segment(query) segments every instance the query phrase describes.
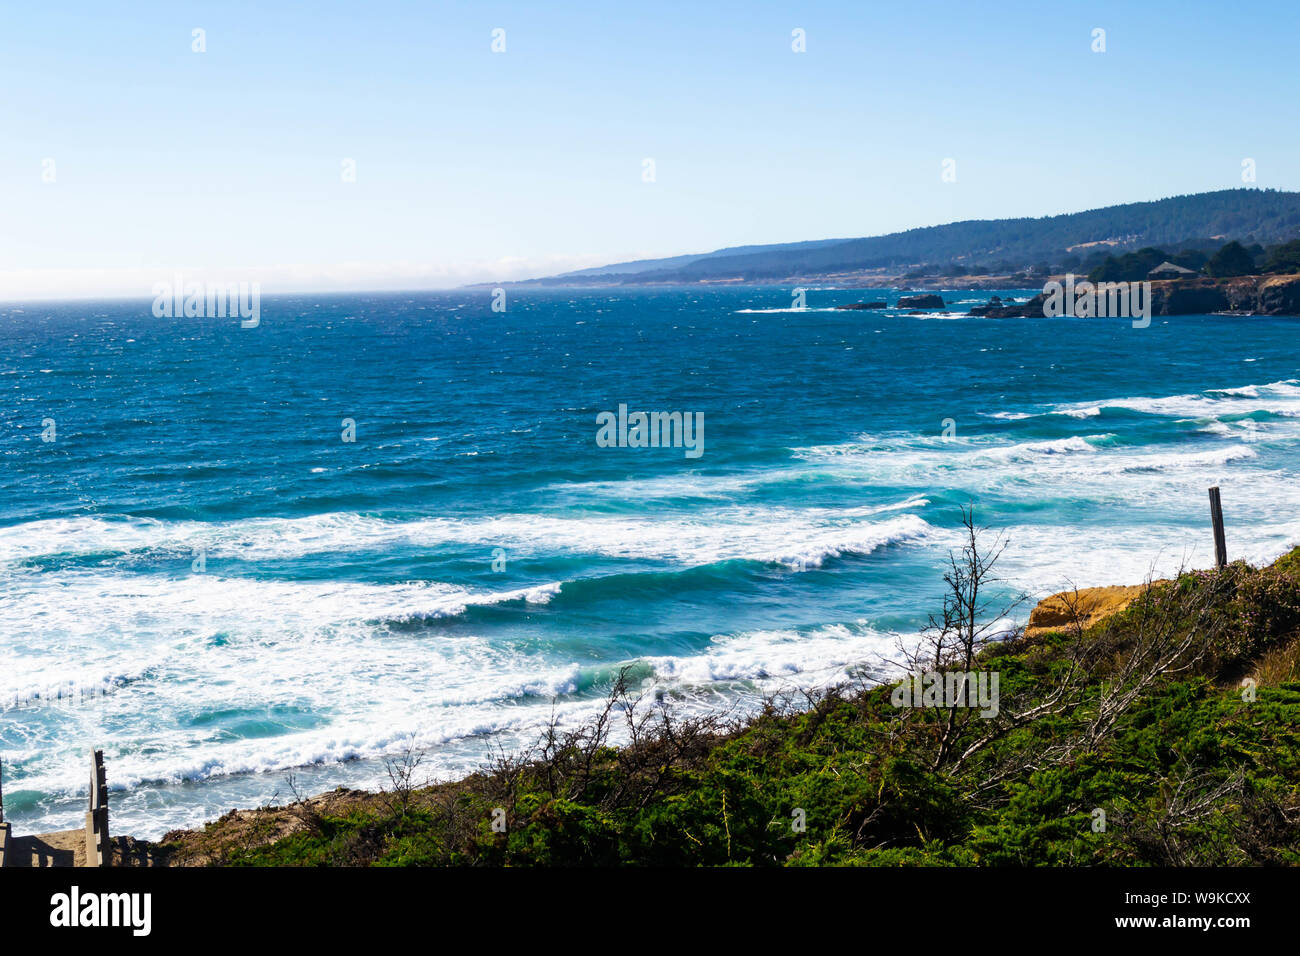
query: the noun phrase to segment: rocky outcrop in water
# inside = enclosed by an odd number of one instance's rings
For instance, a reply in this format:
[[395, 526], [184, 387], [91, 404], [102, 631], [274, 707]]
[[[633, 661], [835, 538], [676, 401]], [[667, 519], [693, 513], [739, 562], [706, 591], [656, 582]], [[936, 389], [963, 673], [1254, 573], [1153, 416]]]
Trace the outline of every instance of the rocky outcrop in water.
[[[1151, 286], [1151, 315], [1166, 316], [1219, 313], [1300, 316], [1300, 275], [1270, 275], [1218, 279], [1208, 278], [1152, 281]], [[1041, 293], [1022, 304], [1010, 305], [994, 302], [969, 309], [971, 315], [993, 318], [1024, 317], [1044, 317], [1046, 296]]]
[[943, 309], [945, 304], [941, 296], [934, 294], [922, 294], [911, 296], [903, 296], [898, 299], [895, 307], [899, 309]]

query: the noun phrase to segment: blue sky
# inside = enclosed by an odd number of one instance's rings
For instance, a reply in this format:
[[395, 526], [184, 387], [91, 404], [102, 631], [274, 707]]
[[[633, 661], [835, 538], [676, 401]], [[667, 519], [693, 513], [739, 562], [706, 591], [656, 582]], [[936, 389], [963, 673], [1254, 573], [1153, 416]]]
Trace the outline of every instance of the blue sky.
[[[266, 2], [10, 4], [0, 36], [0, 299], [138, 293], [171, 274], [262, 281], [264, 292], [351, 288], [427, 288], [536, 275], [629, 258], [700, 251], [736, 244], [869, 235], [963, 219], [1047, 214], [1240, 185], [1242, 158], [1255, 159], [1259, 186], [1300, 189], [1296, 10], [1281, 3], [894, 3], [654, 3]], [[956, 182], [941, 181], [943, 159], [956, 159]], [[1092, 52], [1092, 30], [1106, 30], [1106, 53]], [[506, 52], [490, 51], [494, 28], [505, 29]], [[191, 52], [194, 28], [205, 30], [206, 53]], [[343, 159], [356, 161], [356, 183], [342, 182]], [[806, 31], [806, 53], [791, 50], [793, 29]], [[644, 159], [655, 160], [655, 182], [642, 181]]]

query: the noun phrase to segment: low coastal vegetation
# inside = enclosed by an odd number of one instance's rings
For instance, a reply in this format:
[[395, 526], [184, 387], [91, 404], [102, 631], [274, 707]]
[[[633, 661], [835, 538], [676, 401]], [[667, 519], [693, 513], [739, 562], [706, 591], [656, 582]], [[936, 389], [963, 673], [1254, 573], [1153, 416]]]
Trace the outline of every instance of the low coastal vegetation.
[[1151, 277], [1153, 271], [1167, 263], [1186, 269], [1193, 276], [1199, 273], [1220, 279], [1255, 275], [1300, 273], [1300, 239], [1265, 247], [1257, 242], [1246, 245], [1235, 239], [1219, 245], [1190, 243], [1173, 252], [1151, 247], [1119, 255], [1107, 255], [1086, 275], [1090, 281], [1140, 281]]
[[[905, 280], [940, 279], [954, 282], [965, 277], [985, 278], [1004, 275], [1009, 282], [1036, 283], [1054, 275], [1079, 272], [1092, 282], [1133, 282], [1151, 279], [1189, 279], [1202, 278], [1227, 279], [1248, 276], [1300, 274], [1300, 239], [1266, 246], [1249, 240], [1200, 239], [1188, 240], [1165, 247], [1146, 246], [1132, 251], [1113, 253], [1103, 246], [1085, 256], [1075, 255], [1060, 256], [1023, 267], [1004, 261], [984, 264], [940, 263], [925, 265], [910, 270], [902, 275]], [[1170, 264], [1178, 268], [1169, 271]]]
[[670, 705], [637, 697], [624, 675], [616, 681], [598, 718], [574, 730], [552, 726], [526, 754], [499, 755], [471, 778], [429, 786], [416, 785], [420, 755], [412, 750], [389, 765], [392, 786], [379, 795], [342, 791], [279, 808], [233, 813], [199, 831], [172, 833], [153, 852], [170, 865], [593, 866], [642, 865], [1283, 865], [1300, 861], [1300, 548], [1262, 569], [1240, 563], [1146, 584], [1123, 609], [1096, 620], [1075, 591], [1056, 595], [1051, 626], [997, 634], [1000, 609], [988, 607], [1000, 543], [990, 546], [968, 517], [969, 538], [946, 572], [949, 596], [924, 637], [900, 662], [911, 673], [995, 674], [996, 708], [898, 705], [900, 685], [867, 679], [834, 689], [772, 699], [745, 720], [675, 716]]

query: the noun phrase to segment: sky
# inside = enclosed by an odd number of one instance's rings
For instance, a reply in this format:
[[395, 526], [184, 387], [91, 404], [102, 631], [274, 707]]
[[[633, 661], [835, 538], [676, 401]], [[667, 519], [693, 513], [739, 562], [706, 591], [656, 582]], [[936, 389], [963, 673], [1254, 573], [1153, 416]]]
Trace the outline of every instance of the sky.
[[628, 259], [707, 251], [731, 245], [873, 235], [964, 219], [1046, 215], [1242, 185], [1242, 161], [1254, 159], [1257, 186], [1300, 190], [1296, 7], [1282, 3], [806, 2], [571, 3], [523, 2], [103, 2], [7, 4], [0, 33], [0, 300], [148, 295], [160, 280], [260, 281], [263, 292], [441, 288], [532, 277]]

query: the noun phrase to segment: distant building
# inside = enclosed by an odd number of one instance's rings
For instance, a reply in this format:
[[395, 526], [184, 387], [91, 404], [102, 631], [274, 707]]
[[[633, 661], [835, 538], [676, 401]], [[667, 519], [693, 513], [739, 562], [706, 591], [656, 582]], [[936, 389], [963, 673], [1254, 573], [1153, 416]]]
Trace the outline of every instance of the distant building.
[[1194, 277], [1199, 275], [1198, 271], [1179, 266], [1169, 261], [1164, 261], [1148, 273], [1148, 279], [1173, 279]]

